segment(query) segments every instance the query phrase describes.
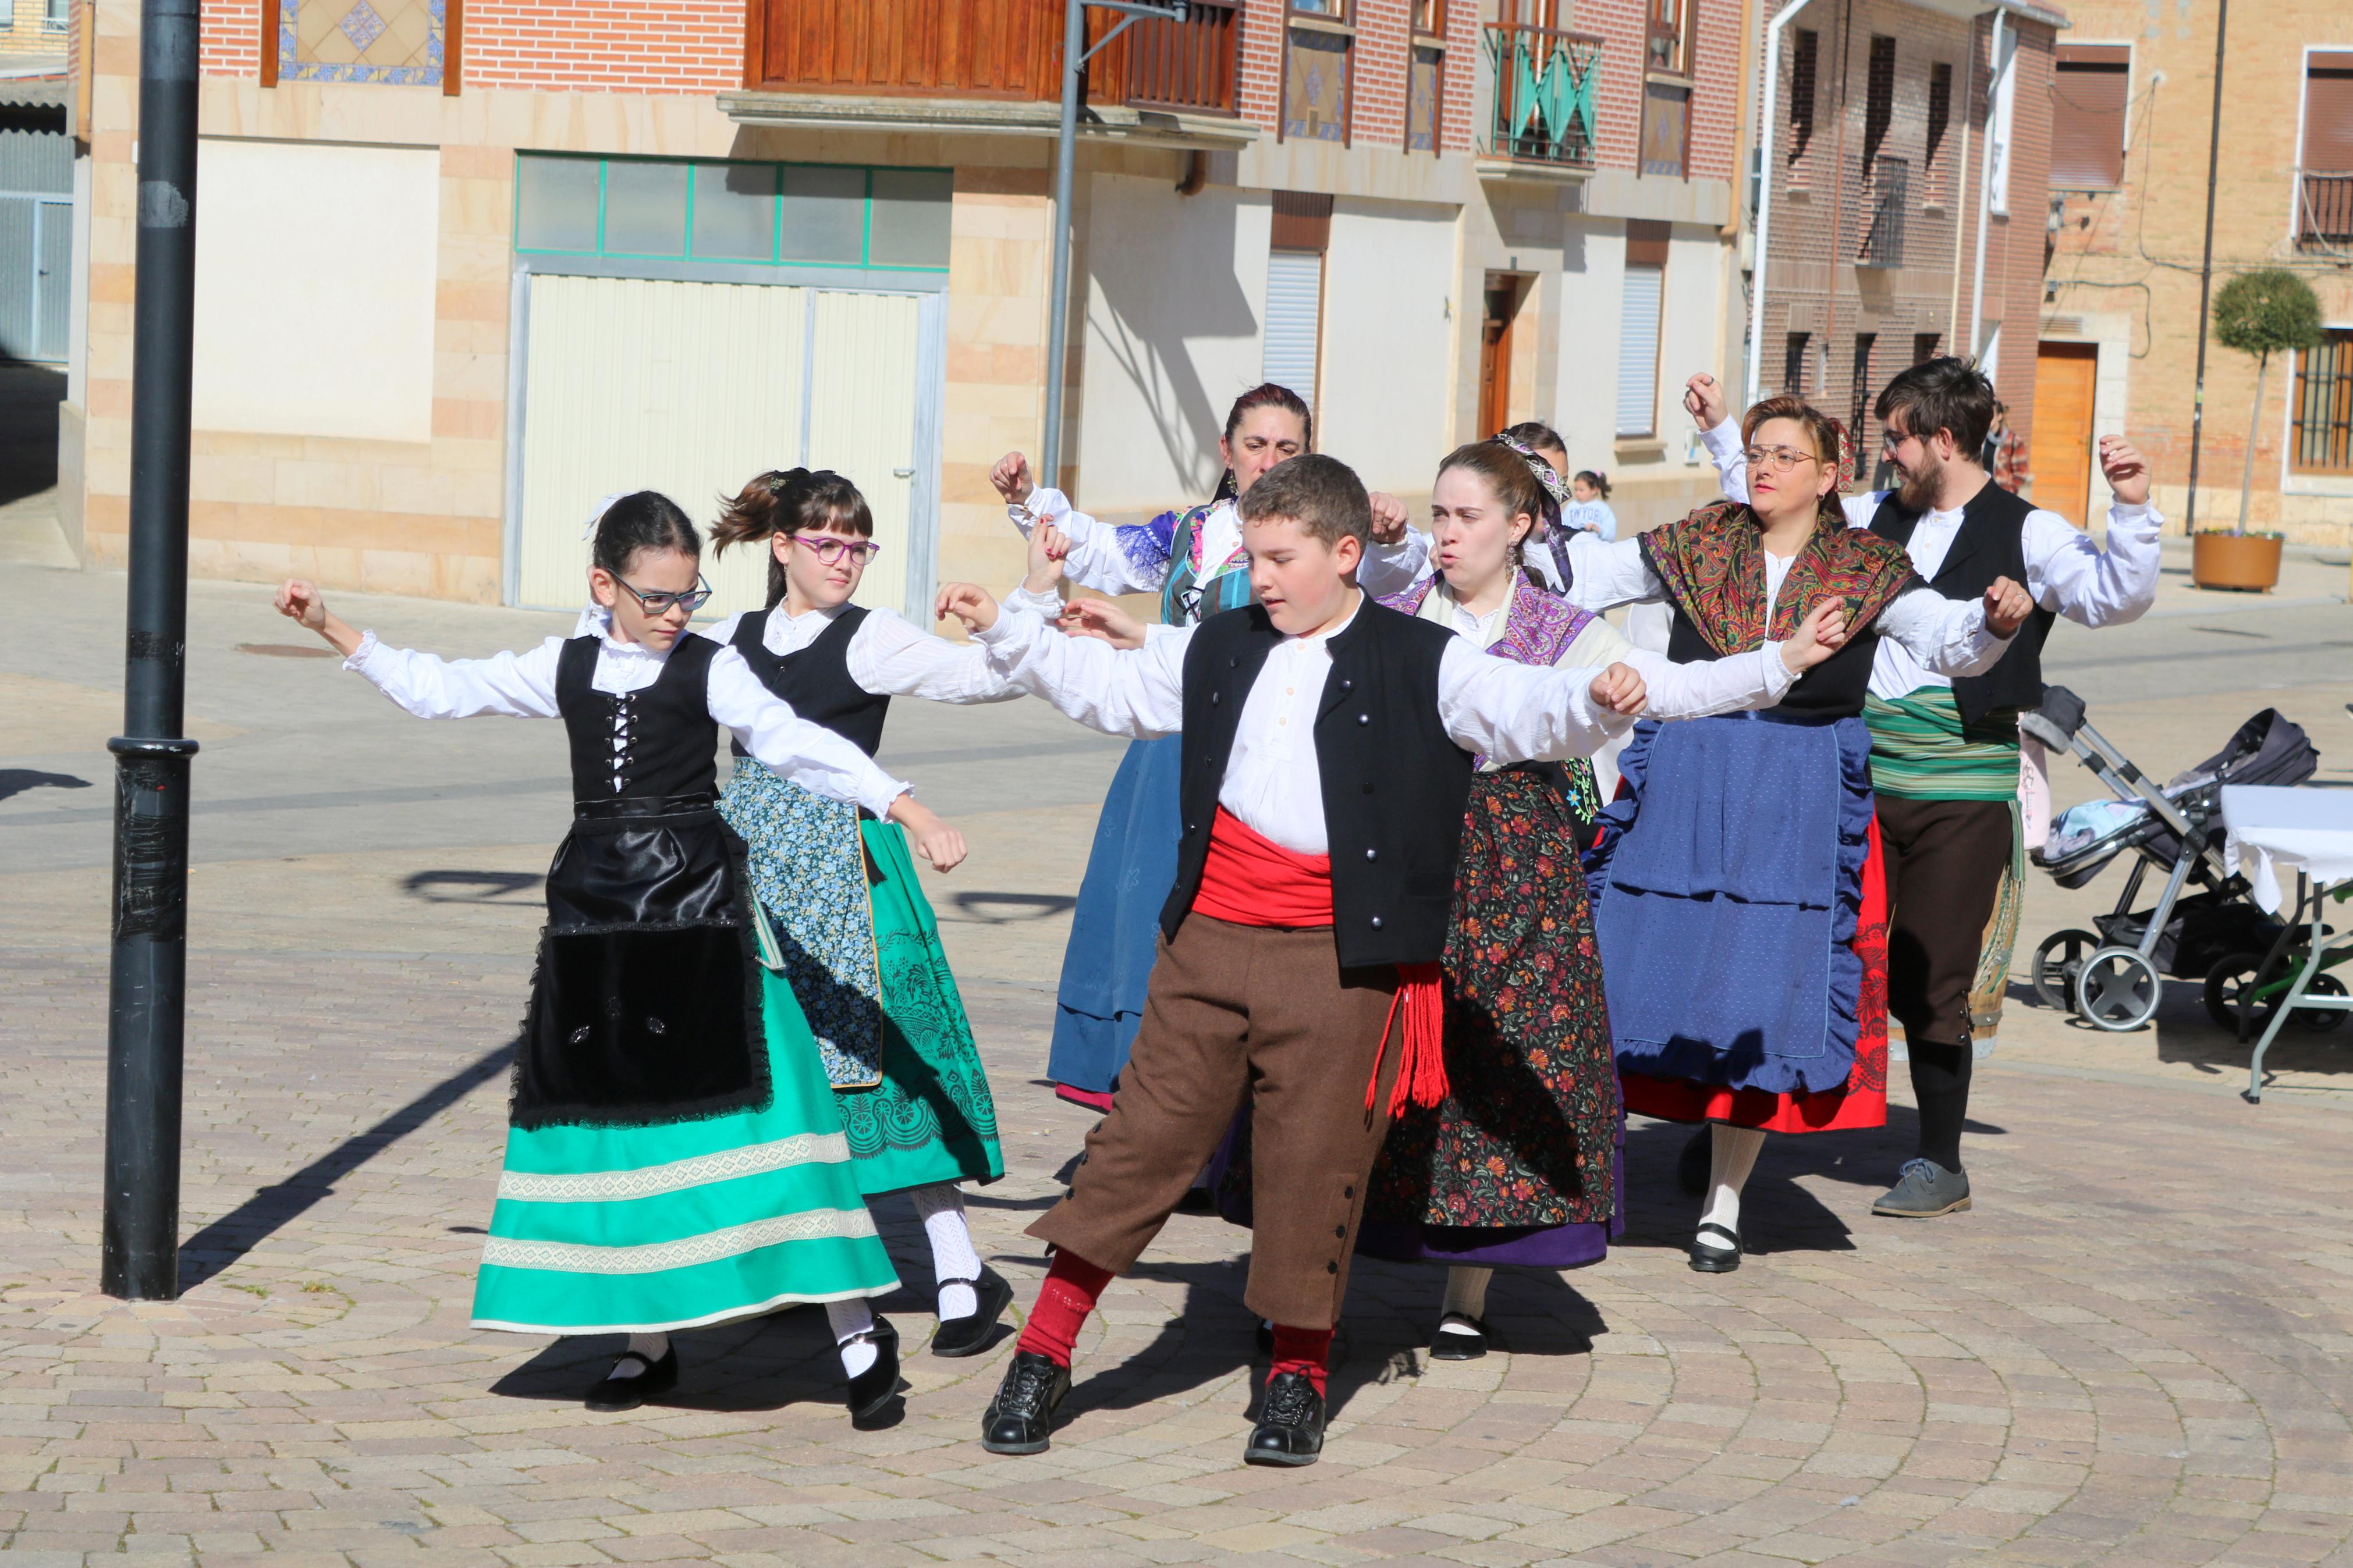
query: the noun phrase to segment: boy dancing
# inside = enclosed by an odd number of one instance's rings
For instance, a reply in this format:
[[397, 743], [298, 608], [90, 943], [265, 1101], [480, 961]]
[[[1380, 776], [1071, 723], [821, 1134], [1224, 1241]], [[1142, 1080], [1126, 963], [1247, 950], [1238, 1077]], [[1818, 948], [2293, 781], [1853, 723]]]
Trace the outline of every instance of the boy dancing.
[[1351, 469], [1327, 456], [1301, 455], [1267, 472], [1240, 501], [1256, 604], [1157, 637], [1133, 652], [1060, 632], [967, 584], [944, 586], [938, 600], [988, 647], [991, 666], [1084, 725], [1136, 739], [1182, 731], [1181, 849], [1144, 1020], [1112, 1110], [1092, 1134], [1069, 1196], [1029, 1228], [1055, 1256], [984, 1427], [984, 1447], [1000, 1454], [1041, 1453], [1070, 1384], [1073, 1344], [1103, 1288], [1132, 1266], [1174, 1210], [1247, 1100], [1252, 1111], [1256, 1227], [1245, 1305], [1274, 1324], [1274, 1357], [1247, 1462], [1313, 1464], [1323, 1443], [1326, 1366], [1369, 1173], [1396, 1108], [1444, 1099], [1439, 971], [1451, 907], [1459, 835], [1477, 756], [1510, 762], [1585, 756], [1630, 726], [1646, 694], [1632, 668], [1541, 668], [1488, 658], [1445, 628], [1370, 603], [1354, 583], [1372, 526], [1366, 492]]

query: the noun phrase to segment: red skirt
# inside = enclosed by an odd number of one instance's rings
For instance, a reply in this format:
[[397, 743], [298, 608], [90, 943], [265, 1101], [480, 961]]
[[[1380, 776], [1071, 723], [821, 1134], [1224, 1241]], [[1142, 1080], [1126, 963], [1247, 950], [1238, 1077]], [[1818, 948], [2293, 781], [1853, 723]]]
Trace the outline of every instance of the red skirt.
[[1872, 824], [1853, 951], [1862, 963], [1855, 1063], [1845, 1083], [1834, 1091], [1809, 1094], [1778, 1094], [1633, 1074], [1622, 1075], [1624, 1105], [1630, 1113], [1681, 1122], [1720, 1121], [1738, 1127], [1792, 1133], [1877, 1128], [1885, 1125], [1887, 1070], [1887, 910], [1880, 836], [1875, 818]]

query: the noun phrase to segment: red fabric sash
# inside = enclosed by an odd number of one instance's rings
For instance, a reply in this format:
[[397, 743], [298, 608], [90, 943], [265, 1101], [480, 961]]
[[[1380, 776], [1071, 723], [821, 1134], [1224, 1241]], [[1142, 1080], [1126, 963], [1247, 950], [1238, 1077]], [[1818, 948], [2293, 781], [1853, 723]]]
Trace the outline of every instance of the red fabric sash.
[[1329, 857], [1297, 854], [1260, 835], [1220, 806], [1217, 810], [1201, 882], [1193, 905], [1194, 911], [1236, 924], [1266, 927], [1309, 928], [1332, 925], [1334, 915]]
[[[1235, 924], [1262, 927], [1312, 928], [1334, 923], [1329, 858], [1293, 852], [1259, 834], [1219, 806], [1192, 911]], [[1403, 1057], [1386, 1114], [1395, 1118], [1408, 1103], [1435, 1108], [1449, 1093], [1442, 1054], [1443, 1006], [1440, 965], [1431, 963], [1398, 965], [1399, 984], [1386, 1019], [1365, 1101], [1373, 1109], [1389, 1028], [1403, 1016]]]

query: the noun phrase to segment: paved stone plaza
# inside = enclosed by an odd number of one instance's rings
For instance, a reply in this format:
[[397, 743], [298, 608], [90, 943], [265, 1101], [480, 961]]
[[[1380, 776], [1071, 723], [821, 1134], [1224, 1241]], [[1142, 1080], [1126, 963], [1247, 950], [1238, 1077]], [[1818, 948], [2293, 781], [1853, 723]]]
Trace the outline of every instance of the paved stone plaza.
[[[1422, 1355], [1440, 1288], [1436, 1271], [1361, 1265], [1341, 1335], [1327, 1457], [1305, 1472], [1244, 1468], [1252, 1335], [1240, 1304], [1242, 1234], [1183, 1216], [1088, 1328], [1068, 1422], [1047, 1457], [992, 1459], [972, 1438], [1011, 1343], [966, 1363], [924, 1355], [930, 1266], [910, 1213], [885, 1215], [905, 1287], [883, 1304], [907, 1338], [904, 1414], [881, 1431], [852, 1431], [820, 1315], [808, 1310], [682, 1337], [683, 1384], [657, 1408], [610, 1417], [577, 1405], [611, 1346], [472, 1332], [467, 1309], [503, 1128], [504, 1055], [527, 985], [540, 874], [566, 815], [562, 742], [552, 725], [420, 725], [301, 646], [256, 587], [195, 585], [189, 710], [197, 764], [181, 1301], [132, 1307], [97, 1295], [111, 779], [101, 744], [119, 724], [120, 577], [13, 568], [18, 602], [41, 609], [0, 652], [0, 1548], [26, 1567], [131, 1552], [154, 1562], [545, 1566], [678, 1560], [868, 1568], [965, 1560], [1107, 1568], [1115, 1563], [2320, 1563], [2353, 1564], [2353, 1030], [2287, 1036], [2263, 1105], [2242, 1102], [2246, 1057], [2179, 984], [2150, 1030], [2105, 1037], [2017, 1001], [1979, 1083], [1968, 1149], [1976, 1211], [1927, 1225], [1871, 1219], [1867, 1207], [1910, 1147], [1902, 1069], [1886, 1132], [1771, 1142], [1748, 1192], [1749, 1263], [1729, 1277], [1690, 1273], [1681, 1252], [1695, 1206], [1673, 1186], [1678, 1128], [1633, 1126], [1630, 1233], [1604, 1265], [1574, 1275], [1500, 1277], [1490, 1301], [1503, 1353], [1445, 1366]], [[1009, 1174], [972, 1199], [981, 1250], [1028, 1296], [1044, 1261], [1020, 1227], [1050, 1203], [1091, 1118], [1038, 1087], [1071, 897], [1117, 748], [1029, 703], [958, 713], [900, 704], [885, 755], [971, 837], [972, 862], [931, 886], [997, 1089]], [[2353, 784], [2353, 625], [2340, 565], [2260, 602], [2211, 599], [2173, 575], [2151, 620], [2095, 639], [2063, 626], [2050, 661], [2115, 740], [2160, 778], [2216, 749], [2247, 714], [2275, 701], [2313, 733], [2327, 783]], [[378, 599], [337, 606], [394, 639], [479, 653], [568, 627], [568, 618]], [[2074, 894], [2035, 882], [2021, 946], [2114, 900], [2117, 871]], [[2063, 800], [2096, 787], [2063, 767]]]

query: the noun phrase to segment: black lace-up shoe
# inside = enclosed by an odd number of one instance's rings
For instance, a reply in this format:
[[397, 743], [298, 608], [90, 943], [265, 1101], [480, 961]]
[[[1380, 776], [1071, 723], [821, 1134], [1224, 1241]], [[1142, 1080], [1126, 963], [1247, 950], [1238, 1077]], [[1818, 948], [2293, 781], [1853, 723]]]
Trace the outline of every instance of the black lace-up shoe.
[[1246, 1446], [1245, 1461], [1255, 1465], [1297, 1467], [1315, 1463], [1323, 1445], [1326, 1403], [1305, 1373], [1280, 1373], [1270, 1377], [1258, 1424]]
[[849, 1379], [845, 1399], [854, 1425], [870, 1420], [881, 1413], [897, 1393], [900, 1369], [898, 1331], [886, 1320], [877, 1318], [874, 1328], [865, 1335], [876, 1348], [877, 1359], [870, 1368]]
[[983, 1447], [991, 1453], [1026, 1455], [1047, 1451], [1054, 1416], [1071, 1389], [1071, 1370], [1039, 1352], [1016, 1352], [998, 1390], [984, 1416]]
[[[674, 1343], [667, 1348], [659, 1361], [649, 1362], [637, 1352], [624, 1352], [616, 1361], [612, 1373], [587, 1391], [586, 1408], [598, 1413], [616, 1413], [637, 1409], [651, 1396], [673, 1390], [678, 1381], [678, 1359]], [[633, 1369], [624, 1375], [624, 1368]]]
[[1008, 1281], [985, 1265], [977, 1279], [969, 1281], [941, 1281], [943, 1287], [952, 1283], [967, 1283], [973, 1286], [977, 1301], [976, 1311], [967, 1316], [940, 1321], [930, 1349], [933, 1355], [944, 1357], [968, 1357], [984, 1350], [1003, 1313], [1013, 1302], [1013, 1289]]

